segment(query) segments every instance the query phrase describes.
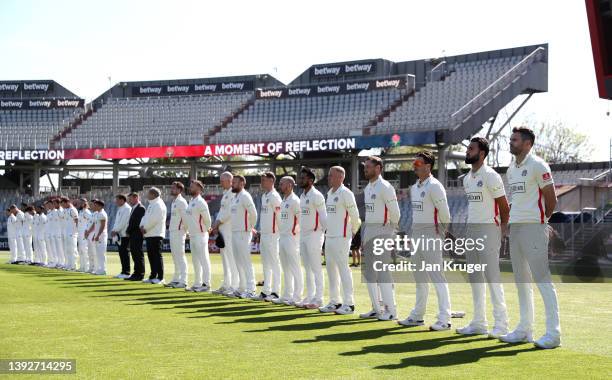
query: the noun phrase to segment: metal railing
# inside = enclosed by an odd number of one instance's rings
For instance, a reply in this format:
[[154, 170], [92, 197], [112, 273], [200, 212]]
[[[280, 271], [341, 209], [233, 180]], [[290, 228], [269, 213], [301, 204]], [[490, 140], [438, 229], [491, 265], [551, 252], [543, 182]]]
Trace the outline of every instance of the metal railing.
[[534, 62], [540, 60], [544, 57], [545, 51], [544, 47], [539, 47], [524, 58], [509, 70], [483, 90], [458, 110], [451, 115], [451, 127], [456, 127], [457, 126], [470, 115], [492, 98], [495, 94], [508, 86], [515, 78], [517, 74], [523, 71]]

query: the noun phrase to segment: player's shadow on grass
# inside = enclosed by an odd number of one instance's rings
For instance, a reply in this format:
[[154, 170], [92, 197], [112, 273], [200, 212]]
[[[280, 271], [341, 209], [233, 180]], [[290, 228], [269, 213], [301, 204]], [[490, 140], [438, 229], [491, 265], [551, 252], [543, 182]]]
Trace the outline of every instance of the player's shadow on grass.
[[[352, 341], [376, 339], [393, 335], [402, 335], [408, 333], [424, 333], [428, 331], [424, 330], [411, 330], [398, 326], [393, 327], [388, 327], [380, 329], [373, 329], [352, 331], [347, 333], [340, 333], [323, 335], [317, 336], [312, 339], [295, 340], [294, 343], [304, 343], [327, 342]], [[328, 327], [338, 326], [337, 321], [333, 324]], [[376, 321], [370, 320], [368, 320], [374, 322]]]
[[[517, 345], [500, 343], [500, 345], [475, 348], [463, 350], [447, 352], [444, 353], [410, 357], [401, 359], [400, 363], [375, 366], [374, 369], [399, 369], [412, 366], [429, 367], [438, 367], [451, 366], [474, 363], [486, 358], [495, 357], [504, 357], [515, 356], [521, 353], [526, 353], [540, 350], [532, 345], [521, 344]], [[429, 341], [412, 342], [417, 343], [427, 344]], [[516, 349], [506, 350], [508, 347], [517, 347]], [[430, 347], [423, 347], [422, 350], [432, 349]], [[389, 351], [385, 350], [381, 352], [399, 352], [397, 351]], [[409, 351], [398, 351], [401, 352], [411, 352]], [[376, 353], [381, 351], [372, 351]], [[463, 343], [464, 341], [457, 343]]]
[[233, 307], [225, 307], [221, 308], [217, 307], [214, 308], [206, 307], [184, 314], [205, 314], [203, 315], [197, 315], [191, 316], [188, 318], [199, 318], [222, 317], [236, 317], [267, 314], [278, 313], [285, 313], [294, 310], [287, 310], [283, 307], [274, 305], [257, 303], [233, 303]]
[[374, 322], [373, 320], [361, 319], [345, 319], [342, 317], [335, 318], [329, 314], [313, 313], [301, 313], [299, 314], [294, 314], [266, 317], [246, 318], [226, 323], [241, 323], [245, 322], [250, 323], [258, 323], [281, 322], [293, 320], [297, 315], [301, 318], [312, 318], [317, 317], [332, 318], [332, 319], [321, 321], [314, 321], [307, 323], [293, 324], [273, 326], [269, 326], [265, 329], [247, 330], [244, 332], [258, 332], [281, 331], [293, 331], [316, 330], [322, 330], [344, 325], [350, 325]]

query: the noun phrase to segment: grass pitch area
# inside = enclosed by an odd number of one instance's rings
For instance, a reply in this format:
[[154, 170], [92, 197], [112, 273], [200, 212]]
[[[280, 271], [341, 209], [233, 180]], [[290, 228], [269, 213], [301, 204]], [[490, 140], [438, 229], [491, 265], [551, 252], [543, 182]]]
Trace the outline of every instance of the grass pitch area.
[[[465, 337], [454, 334], [454, 329], [468, 322], [471, 315], [471, 293], [468, 284], [450, 284], [453, 309], [468, 311], [466, 318], [453, 320], [453, 331], [429, 332], [426, 327], [404, 328], [394, 323], [358, 319], [356, 314], [370, 309], [365, 285], [361, 283], [357, 270], [354, 274], [357, 313], [352, 316], [340, 316], [246, 300], [230, 299], [206, 293], [193, 293], [99, 276], [26, 266], [4, 264], [9, 254], [1, 252], [0, 260], [0, 359], [60, 358], [77, 360], [76, 377], [89, 379], [222, 378], [493, 378], [612, 378], [612, 332], [608, 324], [612, 316], [612, 284], [557, 284], [561, 314], [563, 347], [553, 350], [537, 350], [530, 344], [509, 345], [480, 336]], [[396, 289], [400, 317], [404, 319], [414, 303], [414, 284], [399, 284]], [[511, 327], [518, 319], [517, 295], [513, 284], [505, 284]], [[543, 307], [536, 288], [536, 338], [543, 333]], [[212, 255], [214, 287], [220, 284], [222, 273], [220, 255]], [[119, 261], [116, 253], [108, 253], [109, 274], [118, 274]], [[434, 322], [436, 298], [432, 287], [426, 323]], [[169, 255], [165, 254], [166, 277], [170, 279], [173, 269]], [[260, 270], [259, 257], [254, 255], [255, 270]], [[40, 378], [41, 375], [20, 375], [19, 378]]]

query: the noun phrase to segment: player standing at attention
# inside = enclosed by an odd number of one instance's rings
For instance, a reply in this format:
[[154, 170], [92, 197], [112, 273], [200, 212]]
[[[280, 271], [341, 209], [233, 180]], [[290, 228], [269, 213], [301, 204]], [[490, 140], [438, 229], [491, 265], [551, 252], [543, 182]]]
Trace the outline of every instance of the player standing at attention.
[[[502, 229], [506, 229], [509, 217], [509, 209], [501, 176], [484, 162], [489, 152], [489, 142], [480, 136], [471, 139], [466, 154], [465, 162], [472, 165], [471, 170], [463, 177], [463, 184], [468, 200], [468, 226], [466, 238], [477, 239], [483, 239], [484, 249], [480, 251], [470, 250], [466, 251], [466, 259], [468, 264], [485, 264], [485, 270], [468, 274], [471, 286], [474, 311], [473, 318], [467, 326], [457, 329], [457, 333], [464, 335], [487, 334], [494, 339], [508, 332], [508, 320], [503, 287], [501, 283], [499, 264], [499, 255], [502, 237]], [[486, 291], [487, 283], [489, 288], [495, 324], [491, 331], [487, 331], [486, 306]]]
[[556, 290], [553, 284], [548, 264], [548, 220], [555, 209], [557, 200], [550, 168], [541, 158], [531, 153], [535, 140], [533, 131], [525, 127], [518, 127], [513, 129], [510, 141], [510, 151], [515, 157], [508, 169], [507, 174], [511, 198], [510, 221], [510, 253], [515, 280], [518, 292], [520, 311], [520, 320], [518, 326], [511, 333], [501, 336], [500, 340], [511, 343], [532, 341], [534, 314], [534, 303], [531, 279], [537, 284], [544, 303], [546, 318], [546, 333], [534, 343], [537, 348], [555, 348], [561, 345], [559, 311]]
[[186, 232], [187, 228], [186, 223], [188, 203], [182, 195], [185, 188], [184, 184], [180, 182], [173, 182], [170, 191], [170, 195], [174, 198], [171, 204], [171, 212], [169, 230], [170, 247], [174, 266], [174, 272], [172, 280], [163, 286], [171, 288], [185, 288], [188, 280], [187, 269], [187, 261], [185, 253], [185, 248]]

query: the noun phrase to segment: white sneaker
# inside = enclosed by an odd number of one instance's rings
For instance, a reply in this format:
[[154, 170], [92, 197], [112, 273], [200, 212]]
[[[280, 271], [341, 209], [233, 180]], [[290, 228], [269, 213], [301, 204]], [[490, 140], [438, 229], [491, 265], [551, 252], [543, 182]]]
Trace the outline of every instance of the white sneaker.
[[172, 288], [185, 288], [186, 286], [186, 284], [182, 282], [177, 282], [171, 285]]
[[142, 283], [152, 283], [152, 279], [144, 279], [143, 278]]
[[559, 336], [554, 336], [547, 334], [544, 335], [534, 342], [535, 347], [543, 349], [552, 349], [561, 346], [561, 341]]
[[156, 279], [152, 279], [151, 282], [153, 284], [162, 284], [162, 285], [166, 282], [162, 279], [160, 279], [154, 278]]
[[445, 323], [440, 321], [436, 321], [434, 324], [430, 325], [429, 330], [432, 331], [441, 331], [448, 330], [451, 328], [451, 324], [449, 323]]
[[299, 308], [305, 308], [310, 302], [311, 301], [307, 298], [305, 298], [302, 300], [294, 303], [295, 306]]
[[500, 327], [496, 326], [491, 330], [489, 331], [488, 335], [490, 338], [499, 339], [502, 335], [506, 335], [508, 333], [508, 329], [504, 327]]
[[226, 288], [222, 287], [221, 287], [217, 289], [212, 291], [211, 293], [217, 295], [224, 295], [227, 290]]
[[326, 305], [322, 307], [319, 307], [318, 310], [322, 313], [332, 313], [334, 312], [342, 306], [340, 303], [333, 303], [331, 302]]
[[279, 299], [280, 298], [277, 293], [273, 292], [272, 292], [264, 298], [264, 301], [269, 302], [274, 302], [274, 301]]
[[320, 300], [315, 300], [303, 306], [304, 308], [309, 309], [318, 309], [321, 307], [322, 303], [322, 301]]
[[131, 275], [121, 273], [113, 277], [116, 278], [122, 279], [126, 278], [129, 278], [130, 276]]
[[210, 290], [210, 287], [206, 285], [201, 285], [203, 286], [195, 287], [193, 291], [196, 292], [206, 292]]
[[254, 292], [250, 291], [246, 291], [242, 293], [241, 293], [239, 297], [239, 298], [246, 299], [253, 299], [257, 297], [257, 296]]
[[416, 320], [409, 316], [405, 319], [403, 320], [399, 320], [396, 322], [400, 325], [408, 327], [413, 327], [422, 326], [424, 325], [424, 321], [422, 320]]
[[268, 295], [262, 292], [258, 293], [260, 294], [254, 294], [250, 299], [257, 301], [264, 301], [265, 299]]
[[284, 302], [289, 300], [285, 298], [277, 298], [270, 301], [275, 304], [284, 304], [286, 303]]
[[397, 318], [395, 314], [388, 310], [383, 311], [385, 312], [380, 313], [377, 317], [378, 320], [383, 321], [387, 321], [396, 320]]
[[335, 314], [342, 315], [346, 315], [353, 314], [354, 312], [354, 305], [346, 305], [344, 304], [339, 307], [339, 308], [335, 310]]
[[533, 342], [532, 335], [531, 331], [526, 332], [526, 331], [515, 330], [499, 337], [500, 341], [508, 343], [518, 343]]
[[296, 302], [290, 299], [285, 299], [284, 301], [283, 299], [283, 304], [287, 305], [288, 306], [295, 306]]
[[376, 318], [378, 314], [378, 312], [374, 309], [373, 309], [368, 312], [359, 314], [359, 318], [366, 319]]
[[106, 275], [106, 272], [104, 271], [99, 271], [94, 273], [96, 275]]
[[467, 325], [463, 327], [455, 329], [457, 333], [463, 335], [485, 335], [489, 333], [485, 327], [470, 325], [472, 324]]

